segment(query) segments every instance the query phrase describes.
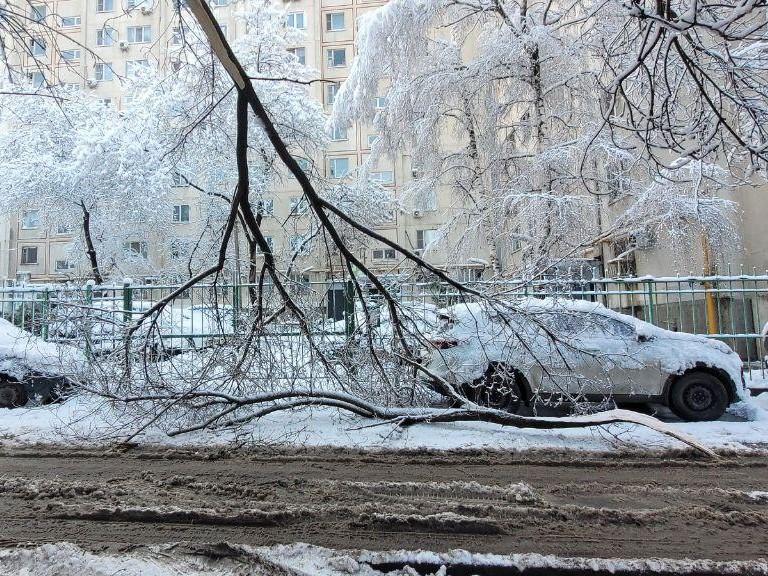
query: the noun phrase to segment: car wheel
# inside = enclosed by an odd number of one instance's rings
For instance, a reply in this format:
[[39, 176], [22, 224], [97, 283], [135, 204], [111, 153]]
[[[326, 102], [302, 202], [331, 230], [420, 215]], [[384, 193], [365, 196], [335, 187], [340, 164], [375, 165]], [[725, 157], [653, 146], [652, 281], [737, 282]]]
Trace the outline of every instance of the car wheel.
[[16, 382], [0, 381], [0, 408], [11, 408], [20, 407], [26, 405], [28, 401], [28, 395], [24, 386], [20, 383]]
[[670, 391], [669, 405], [672, 411], [683, 420], [692, 421], [709, 421], [718, 419], [723, 415], [729, 403], [729, 396], [725, 385], [718, 377], [706, 372], [693, 372], [683, 375], [674, 382]]
[[486, 407], [513, 413], [517, 412], [522, 401], [522, 388], [521, 381], [522, 377], [519, 372], [500, 364], [491, 364], [483, 376], [468, 386], [467, 397], [478, 405]]

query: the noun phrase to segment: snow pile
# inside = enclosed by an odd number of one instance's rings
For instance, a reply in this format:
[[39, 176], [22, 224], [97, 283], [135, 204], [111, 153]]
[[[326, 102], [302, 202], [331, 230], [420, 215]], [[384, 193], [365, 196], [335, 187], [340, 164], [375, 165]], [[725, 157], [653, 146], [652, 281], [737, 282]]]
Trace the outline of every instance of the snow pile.
[[622, 572], [637, 574], [671, 573], [680, 574], [743, 574], [768, 575], [768, 563], [757, 561], [731, 561], [721, 562], [709, 560], [678, 560], [657, 558], [645, 559], [583, 558], [568, 558], [530, 553], [505, 555], [474, 553], [463, 550], [453, 550], [446, 553], [438, 553], [425, 551], [365, 552], [360, 554], [359, 561], [374, 565], [408, 564], [416, 566], [441, 568], [441, 566], [458, 565], [473, 567], [498, 567], [513, 568], [519, 571], [535, 569], [544, 569], [578, 571], [586, 574], [597, 571]]
[[[679, 448], [680, 444], [651, 430], [627, 424], [612, 424], [606, 429], [600, 427], [554, 430], [514, 429], [481, 422], [418, 425], [400, 430], [391, 425], [370, 426], [370, 420], [344, 414], [328, 407], [276, 413], [264, 417], [240, 430], [241, 438], [250, 437], [254, 444], [345, 447], [368, 449], [489, 449], [510, 450], [555, 449], [585, 451], [610, 451], [636, 448], [646, 450]], [[0, 409], [0, 434], [4, 445], [25, 445], [37, 443], [85, 446], [103, 446], [134, 431], [126, 429], [124, 414], [99, 398], [82, 393], [64, 403], [23, 409]], [[747, 451], [768, 445], [768, 393], [735, 406], [747, 406], [755, 416], [754, 420], [744, 421], [731, 414], [716, 422], [675, 423], [670, 425], [710, 448]], [[155, 427], [150, 427], [134, 440], [145, 445], [198, 446], [221, 446], [236, 441], [238, 437], [234, 431], [197, 432], [171, 438]]]
[[237, 574], [237, 566], [226, 559], [219, 562], [217, 567], [207, 559], [190, 556], [179, 558], [168, 555], [160, 556], [148, 550], [134, 554], [113, 555], [109, 554], [94, 554], [69, 543], [45, 544], [33, 549], [0, 550], [0, 576], [67, 576], [71, 575], [86, 576], [112, 576], [116, 574], [128, 576], [169, 576], [183, 574], [190, 576], [221, 576]]
[[615, 559], [569, 558], [529, 553], [506, 555], [486, 554], [455, 550], [444, 553], [421, 551], [370, 552], [366, 551], [337, 551], [302, 543], [264, 547], [222, 544], [200, 546], [193, 548], [175, 544], [138, 547], [123, 553], [92, 553], [70, 543], [43, 544], [37, 548], [0, 550], [0, 576], [68, 576], [74, 574], [81, 576], [178, 576], [220, 576], [229, 575], [272, 576], [278, 574], [306, 576], [411, 576], [415, 573], [409, 566], [418, 567], [423, 574], [445, 575], [447, 566], [469, 568], [478, 567], [513, 568], [517, 570], [566, 570], [588, 574], [595, 571], [652, 574], [657, 573], [692, 574], [699, 573], [768, 575], [768, 563], [756, 561], [731, 561], [651, 559]]
[[82, 370], [85, 364], [85, 358], [81, 351], [74, 348], [63, 346], [48, 342], [15, 326], [6, 320], [0, 318], [0, 371], [19, 379], [31, 369], [48, 374], [60, 374], [69, 375], [77, 373]]

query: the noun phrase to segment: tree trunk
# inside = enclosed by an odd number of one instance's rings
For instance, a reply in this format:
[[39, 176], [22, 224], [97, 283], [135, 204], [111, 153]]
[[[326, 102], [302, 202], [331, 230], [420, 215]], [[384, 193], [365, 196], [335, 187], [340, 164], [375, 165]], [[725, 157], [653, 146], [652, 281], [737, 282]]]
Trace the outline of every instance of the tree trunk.
[[86, 249], [86, 254], [90, 263], [91, 271], [94, 281], [98, 284], [103, 284], [103, 278], [98, 263], [97, 255], [92, 238], [90, 227], [90, 212], [86, 207], [83, 201], [79, 204], [82, 210], [82, 225]]

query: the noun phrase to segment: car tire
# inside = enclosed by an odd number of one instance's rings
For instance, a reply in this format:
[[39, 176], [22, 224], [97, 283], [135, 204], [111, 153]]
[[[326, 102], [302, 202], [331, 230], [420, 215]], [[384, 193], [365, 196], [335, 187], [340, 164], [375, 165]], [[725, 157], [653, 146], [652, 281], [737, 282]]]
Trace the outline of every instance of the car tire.
[[20, 382], [0, 381], [0, 408], [14, 408], [26, 405], [29, 399], [25, 387]]
[[676, 380], [672, 385], [669, 398], [669, 406], [673, 413], [682, 419], [688, 421], [710, 421], [719, 419], [724, 413], [729, 403], [729, 395], [725, 384], [717, 377], [707, 372], [698, 371], [685, 374]]
[[523, 401], [522, 375], [517, 370], [511, 369], [501, 364], [491, 364], [484, 375], [466, 386], [466, 395], [468, 399], [481, 406], [513, 413], [518, 411]]

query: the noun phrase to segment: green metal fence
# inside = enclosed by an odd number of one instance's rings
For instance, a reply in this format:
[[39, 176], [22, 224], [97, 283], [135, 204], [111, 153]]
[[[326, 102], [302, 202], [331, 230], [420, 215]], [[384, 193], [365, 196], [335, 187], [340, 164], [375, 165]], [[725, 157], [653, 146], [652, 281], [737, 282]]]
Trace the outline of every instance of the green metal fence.
[[[768, 276], [738, 275], [576, 280], [566, 278], [529, 281], [475, 282], [470, 285], [483, 292], [506, 298], [526, 296], [582, 299], [601, 303], [614, 310], [634, 316], [666, 329], [705, 335], [725, 341], [749, 363], [761, 363], [765, 353], [761, 336], [763, 324], [768, 318]], [[71, 286], [31, 285], [0, 288], [0, 316], [48, 340], [73, 342], [94, 351], [113, 348], [121, 341], [126, 327], [137, 317], [165, 296], [176, 291], [178, 286], [138, 285], [125, 284], [110, 286]], [[194, 286], [174, 299], [160, 317], [156, 326], [157, 336], [165, 345], [184, 348], [204, 346], [241, 332], [245, 325], [243, 321], [258, 298], [268, 312], [279, 307], [278, 299], [268, 284], [260, 296], [255, 285], [216, 284]], [[346, 281], [289, 284], [289, 291], [307, 312], [310, 324], [318, 334], [334, 338], [351, 335], [360, 316], [361, 303], [354, 303], [352, 282]], [[467, 296], [446, 285], [432, 282], [390, 282], [391, 288], [400, 300], [412, 307], [445, 306], [467, 300]], [[365, 291], [366, 305], [374, 309], [381, 298], [369, 286]], [[298, 326], [287, 323], [276, 327], [280, 334], [298, 336]]]

